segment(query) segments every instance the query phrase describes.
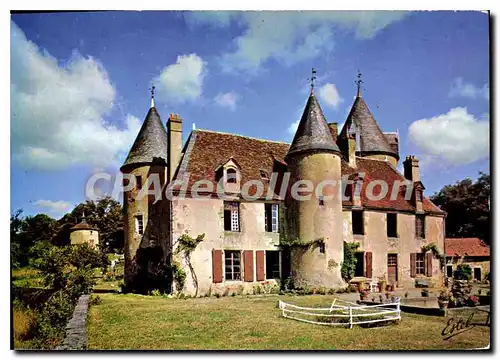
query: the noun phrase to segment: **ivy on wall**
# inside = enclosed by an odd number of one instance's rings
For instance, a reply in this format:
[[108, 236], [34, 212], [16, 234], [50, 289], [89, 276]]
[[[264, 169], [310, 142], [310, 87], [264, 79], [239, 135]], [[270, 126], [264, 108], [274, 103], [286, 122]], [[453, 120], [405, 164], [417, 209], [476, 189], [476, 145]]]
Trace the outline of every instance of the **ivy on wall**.
[[357, 261], [355, 254], [357, 249], [359, 248], [360, 244], [359, 242], [351, 243], [344, 241], [344, 253], [342, 265], [341, 270], [341, 275], [344, 280], [348, 282], [354, 277]]
[[443, 268], [445, 264], [446, 259], [445, 255], [441, 252], [438, 246], [434, 243], [432, 243], [422, 246], [421, 251], [422, 253], [426, 253], [430, 251], [431, 251], [434, 256], [438, 259], [440, 260], [440, 266]]
[[[197, 276], [191, 262], [191, 253], [195, 250], [199, 243], [200, 243], [204, 240], [205, 234], [198, 235], [196, 238], [191, 237], [188, 233], [181, 235], [177, 241], [177, 246], [175, 254], [178, 254], [182, 253], [190, 270], [193, 281], [195, 288], [195, 298], [198, 294], [198, 281]], [[181, 292], [183, 288], [185, 283], [186, 274], [182, 268], [179, 263], [173, 263], [172, 269], [174, 273], [174, 279]]]

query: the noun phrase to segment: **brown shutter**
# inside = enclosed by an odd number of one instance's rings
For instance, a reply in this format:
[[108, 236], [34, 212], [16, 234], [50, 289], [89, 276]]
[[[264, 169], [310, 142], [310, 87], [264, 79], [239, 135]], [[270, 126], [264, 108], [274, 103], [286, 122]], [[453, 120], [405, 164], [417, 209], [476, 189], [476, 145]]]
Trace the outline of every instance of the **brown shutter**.
[[253, 282], [254, 277], [253, 276], [253, 268], [254, 270], [253, 263], [253, 251], [251, 250], [245, 250], [243, 251], [244, 271], [244, 281], [247, 282]]
[[265, 262], [264, 251], [260, 250], [256, 252], [256, 280], [259, 281], [263, 281], [265, 280], [264, 267]]
[[410, 253], [410, 276], [412, 277], [416, 277], [416, 253]]
[[426, 253], [426, 275], [429, 277], [433, 276], [432, 275], [432, 265], [433, 257], [432, 253]]
[[372, 252], [366, 252], [365, 255], [365, 277], [368, 278], [372, 278]]
[[213, 277], [213, 282], [216, 283], [221, 283], [222, 281], [222, 250], [217, 250], [213, 249], [212, 251]]

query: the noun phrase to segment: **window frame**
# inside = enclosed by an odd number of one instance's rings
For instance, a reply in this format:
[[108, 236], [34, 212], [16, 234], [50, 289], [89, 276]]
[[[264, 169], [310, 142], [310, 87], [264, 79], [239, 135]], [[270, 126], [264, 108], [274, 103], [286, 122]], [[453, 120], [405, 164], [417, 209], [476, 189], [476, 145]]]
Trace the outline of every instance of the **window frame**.
[[[242, 250], [224, 250], [224, 281], [242, 281]], [[238, 267], [238, 271], [234, 270]], [[228, 273], [228, 266], [230, 270]], [[228, 260], [231, 262], [228, 264]], [[234, 256], [237, 254], [239, 256]], [[230, 255], [229, 257], [228, 259], [228, 255]], [[237, 262], [237, 264], [234, 263]]]
[[[265, 267], [266, 265], [265, 279], [268, 280], [281, 279], [281, 264], [280, 260], [281, 256], [281, 252], [278, 250], [266, 250], [265, 253]], [[276, 253], [277, 257], [277, 263], [273, 263], [273, 266], [278, 268], [277, 269], [270, 269], [268, 265], [269, 265], [268, 258], [269, 253]], [[278, 276], [273, 276], [276, 271], [278, 272]]]
[[[351, 226], [352, 234], [358, 236], [363, 236], [365, 235], [364, 216], [364, 211], [362, 210], [352, 210], [351, 213], [352, 218], [352, 222]], [[354, 213], [359, 214], [360, 218], [361, 218], [359, 226], [361, 226], [360, 231], [361, 232], [356, 231], [355, 233], [355, 229], [358, 230], [356, 226], [355, 227]]]
[[[240, 232], [240, 203], [235, 201], [224, 201], [224, 210], [223, 214], [224, 218], [224, 231], [239, 232]], [[226, 228], [226, 221], [230, 221], [230, 229]], [[230, 216], [229, 220], [226, 219], [227, 213], [228, 212], [230, 212]]]
[[[426, 237], [426, 221], [425, 214], [416, 214], [415, 217], [415, 236], [420, 239], [425, 239]], [[420, 220], [421, 223], [420, 228], [420, 232], [418, 224]]]
[[231, 167], [226, 169], [226, 183], [231, 184], [237, 184], [238, 180], [238, 174], [236, 169]]
[[264, 206], [264, 214], [265, 232], [279, 233], [279, 205], [277, 204], [265, 203]]
[[134, 215], [135, 225], [135, 233], [141, 235], [145, 234], [144, 233], [144, 218], [142, 213], [140, 214], [138, 214]]
[[[386, 233], [388, 238], [397, 238], [399, 237], [398, 230], [398, 214], [396, 213], [387, 213], [386, 229]], [[393, 224], [394, 227], [391, 232], [390, 230], [389, 221], [389, 218], [393, 218], [394, 219], [392, 224]]]
[[[415, 260], [415, 274], [418, 275], [426, 275], [426, 261], [425, 254], [423, 253], [416, 253]], [[421, 269], [421, 273], [420, 271], [419, 269]], [[420, 266], [418, 265], [421, 264]]]

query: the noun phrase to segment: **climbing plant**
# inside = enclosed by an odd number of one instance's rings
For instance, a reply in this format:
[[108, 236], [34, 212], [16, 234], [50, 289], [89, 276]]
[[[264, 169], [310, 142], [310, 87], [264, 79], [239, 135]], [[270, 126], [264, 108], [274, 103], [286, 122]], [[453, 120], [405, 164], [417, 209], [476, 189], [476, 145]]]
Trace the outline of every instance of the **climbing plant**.
[[360, 244], [359, 242], [354, 243], [344, 242], [344, 253], [343, 260], [341, 268], [341, 275], [344, 280], [348, 282], [354, 277], [357, 261], [355, 254], [356, 250], [359, 248]]
[[[203, 241], [205, 234], [198, 235], [195, 239], [187, 233], [180, 236], [177, 242], [177, 246], [175, 254], [179, 254], [182, 253], [190, 270], [194, 285], [195, 285], [195, 298], [198, 294], [198, 281], [197, 276], [191, 262], [191, 254], [196, 248], [201, 241]], [[183, 286], [179, 288], [181, 291], [184, 286], [186, 276], [184, 272], [184, 276], [180, 270], [185, 271], [180, 267], [179, 263], [175, 268], [173, 266], [174, 276], [174, 280], [177, 272], [180, 280], [185, 280], [178, 284]], [[175, 266], [175, 262], [173, 265]]]
[[315, 240], [309, 242], [305, 242], [297, 238], [292, 238], [294, 239], [286, 239], [281, 241], [280, 244], [282, 246], [291, 248], [295, 247], [300, 248], [309, 248], [315, 245], [320, 245], [318, 244], [324, 243], [324, 238], [319, 238]]
[[422, 246], [421, 251], [422, 253], [426, 253], [430, 250], [434, 256], [440, 260], [440, 266], [443, 268], [445, 265], [446, 259], [445, 255], [441, 252], [438, 246], [434, 243], [432, 243]]

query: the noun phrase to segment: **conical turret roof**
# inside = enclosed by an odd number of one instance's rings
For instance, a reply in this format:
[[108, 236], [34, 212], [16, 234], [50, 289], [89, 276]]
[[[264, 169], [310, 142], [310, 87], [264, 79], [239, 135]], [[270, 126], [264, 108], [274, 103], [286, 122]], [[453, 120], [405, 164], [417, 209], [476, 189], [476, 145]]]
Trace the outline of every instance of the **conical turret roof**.
[[340, 151], [337, 145], [333, 140], [330, 129], [326, 121], [320, 105], [315, 96], [312, 92], [308, 100], [293, 140], [286, 157], [289, 157], [304, 152], [315, 151], [332, 152], [339, 153]]
[[168, 145], [168, 138], [166, 130], [162, 123], [160, 116], [153, 105], [148, 112], [141, 128], [122, 167], [122, 169], [127, 166], [148, 163], [162, 159], [166, 164], [168, 157], [167, 158]]
[[398, 155], [390, 145], [386, 137], [381, 130], [364, 100], [358, 93], [344, 126], [339, 137], [341, 139], [345, 139], [348, 131], [353, 123], [356, 127], [356, 131], [359, 135], [360, 144], [356, 144], [357, 148], [356, 149], [357, 155], [361, 156], [380, 153], [381, 154], [391, 155], [399, 158]]

